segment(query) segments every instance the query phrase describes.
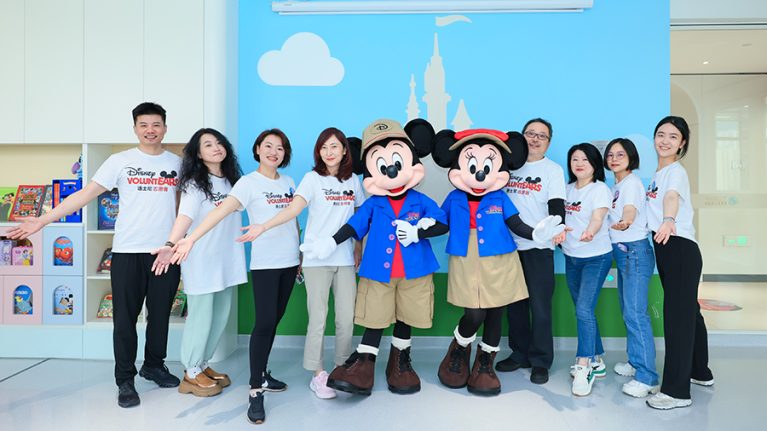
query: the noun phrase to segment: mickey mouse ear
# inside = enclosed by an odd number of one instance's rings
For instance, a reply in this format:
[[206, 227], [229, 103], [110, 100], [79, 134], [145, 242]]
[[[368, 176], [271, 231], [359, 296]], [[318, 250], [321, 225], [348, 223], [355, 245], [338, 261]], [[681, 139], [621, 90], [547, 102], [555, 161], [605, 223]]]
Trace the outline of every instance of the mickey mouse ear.
[[522, 134], [513, 131], [507, 133], [509, 137], [507, 144], [511, 152], [511, 159], [510, 170], [516, 170], [522, 167], [526, 162], [528, 155], [528, 149], [527, 142]]
[[348, 137], [347, 141], [349, 145], [350, 154], [352, 159], [353, 168], [353, 172], [358, 175], [363, 173], [364, 169], [364, 164], [361, 159], [361, 149], [362, 143], [360, 138], [354, 137]]

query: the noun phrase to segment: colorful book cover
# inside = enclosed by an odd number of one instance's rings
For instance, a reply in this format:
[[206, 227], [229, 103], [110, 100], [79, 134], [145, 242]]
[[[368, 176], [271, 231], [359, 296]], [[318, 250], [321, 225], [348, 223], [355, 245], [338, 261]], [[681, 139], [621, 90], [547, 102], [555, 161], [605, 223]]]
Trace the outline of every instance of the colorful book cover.
[[183, 289], [178, 289], [173, 301], [172, 306], [170, 313], [170, 316], [177, 317], [182, 317], [185, 308], [186, 302], [186, 295]]
[[24, 285], [19, 285], [14, 291], [13, 298], [14, 314], [21, 315], [29, 315], [33, 314], [33, 293], [31, 287]]
[[112, 252], [112, 248], [107, 248], [104, 252], [101, 259], [97, 269], [97, 273], [111, 273]]
[[63, 284], [54, 289], [53, 294], [53, 315], [72, 315], [74, 310], [74, 296], [71, 289]]
[[108, 192], [103, 193], [97, 198], [98, 206], [98, 224], [97, 226], [98, 230], [114, 230], [116, 220], [119, 210], [119, 194], [116, 188]]
[[67, 236], [62, 236], [55, 239], [53, 246], [54, 247], [53, 266], [73, 266], [73, 260], [74, 250], [72, 241]]
[[17, 246], [12, 249], [12, 265], [23, 266], [29, 266], [33, 265], [33, 247], [27, 246]]
[[39, 213], [43, 202], [45, 186], [43, 185], [20, 185], [17, 190], [11, 214], [9, 218], [10, 221], [15, 221], [19, 218], [24, 217], [36, 217]]
[[[55, 179], [52, 181], [53, 195], [53, 206], [54, 208], [70, 195], [78, 191], [82, 188], [82, 181], [78, 179]], [[82, 209], [74, 212], [59, 220], [60, 222], [77, 223], [82, 221]]]
[[0, 265], [7, 266], [12, 265], [12, 250], [17, 243], [13, 240], [4, 239], [0, 241]]
[[38, 215], [38, 217], [51, 211], [53, 207], [53, 192], [52, 185], [45, 185], [45, 187], [43, 195], [43, 199], [40, 212]]
[[13, 204], [17, 188], [15, 187], [0, 187], [0, 222], [5, 222], [9, 221], [9, 218]]
[[113, 318], [113, 312], [112, 295], [107, 293], [100, 302], [99, 307], [97, 313], [97, 318]]

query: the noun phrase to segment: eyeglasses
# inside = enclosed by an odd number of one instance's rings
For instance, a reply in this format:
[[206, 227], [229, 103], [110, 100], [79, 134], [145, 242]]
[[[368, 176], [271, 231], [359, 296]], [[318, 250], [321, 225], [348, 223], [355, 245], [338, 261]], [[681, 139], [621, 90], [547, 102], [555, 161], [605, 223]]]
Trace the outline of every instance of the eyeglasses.
[[536, 138], [541, 141], [545, 141], [544, 142], [549, 140], [549, 136], [546, 135], [541, 133], [537, 133], [530, 131], [524, 132], [524, 136], [531, 139]]
[[624, 152], [618, 152], [616, 153], [608, 153], [606, 156], [607, 159], [611, 159], [620, 160], [626, 157], [628, 155]]

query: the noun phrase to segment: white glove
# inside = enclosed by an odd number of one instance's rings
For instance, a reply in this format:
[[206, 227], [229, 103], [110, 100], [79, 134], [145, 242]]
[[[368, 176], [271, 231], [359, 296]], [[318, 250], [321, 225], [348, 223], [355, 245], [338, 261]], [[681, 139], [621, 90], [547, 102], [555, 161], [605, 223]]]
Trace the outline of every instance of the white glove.
[[559, 234], [565, 230], [565, 226], [561, 224], [562, 218], [558, 215], [551, 215], [538, 222], [533, 231], [532, 235], [535, 242], [543, 245], [547, 245], [551, 242], [552, 238]]
[[422, 218], [417, 222], [416, 226], [420, 229], [425, 230], [435, 225], [436, 224], [436, 220], [432, 218]]
[[317, 259], [321, 260], [330, 256], [336, 249], [337, 245], [332, 236], [318, 239], [312, 238], [306, 239], [304, 243], [299, 247], [300, 251], [304, 253], [305, 256], [311, 259]]
[[409, 223], [408, 221], [400, 220], [395, 220], [397, 227], [396, 231], [398, 239], [402, 245], [402, 246], [406, 247], [413, 243], [417, 243], [419, 241], [418, 234], [418, 227]]

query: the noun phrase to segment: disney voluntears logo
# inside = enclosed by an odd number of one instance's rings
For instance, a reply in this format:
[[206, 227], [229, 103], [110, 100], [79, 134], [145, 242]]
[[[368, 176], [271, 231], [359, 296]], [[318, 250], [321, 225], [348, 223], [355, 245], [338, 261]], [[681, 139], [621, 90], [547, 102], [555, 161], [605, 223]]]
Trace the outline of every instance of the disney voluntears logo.
[[496, 214], [502, 214], [504, 209], [500, 206], [496, 205], [490, 205], [485, 211], [485, 213], [489, 215]]
[[211, 201], [213, 205], [217, 207], [221, 205], [223, 201], [223, 200], [229, 195], [218, 192], [213, 191], [215, 192], [212, 192], [212, 197]]
[[279, 193], [266, 192], [262, 192], [265, 198], [268, 205], [272, 205], [276, 208], [284, 208], [288, 206], [292, 201], [294, 196], [295, 189], [291, 187], [288, 193], [281, 194]]
[[147, 171], [139, 167], [126, 167], [127, 181], [129, 185], [137, 185], [137, 191], [143, 191], [166, 192], [170, 191], [169, 187], [176, 187], [178, 183], [178, 173], [174, 170], [169, 172], [161, 171], [158, 177], [155, 171]]
[[542, 179], [538, 177], [533, 178], [529, 176], [524, 179], [520, 176], [511, 175], [507, 187], [507, 191], [510, 193], [515, 193], [519, 195], [528, 195], [532, 192], [540, 192], [542, 189]]
[[412, 221], [416, 221], [420, 219], [420, 213], [418, 212], [408, 212], [404, 220], [408, 221], [408, 222]]
[[334, 206], [347, 206], [352, 205], [355, 199], [354, 190], [343, 190], [343, 191], [332, 189], [322, 189], [324, 194], [325, 199], [327, 202], [331, 202]]
[[566, 213], [570, 214], [574, 213], [582, 211], [581, 210], [581, 206], [582, 202], [581, 201], [577, 201], [575, 202], [566, 202], [565, 207]]
[[657, 194], [658, 188], [654, 180], [648, 187], [646, 194], [646, 196], [647, 200], [651, 199], [655, 199], [657, 198]]

